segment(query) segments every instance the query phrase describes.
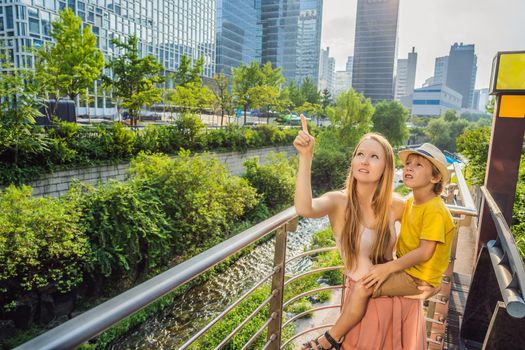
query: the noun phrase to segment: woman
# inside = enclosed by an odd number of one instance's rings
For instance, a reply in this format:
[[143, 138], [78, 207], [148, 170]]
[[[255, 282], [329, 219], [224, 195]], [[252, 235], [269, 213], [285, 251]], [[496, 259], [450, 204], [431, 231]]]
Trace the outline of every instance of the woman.
[[[308, 132], [305, 119], [301, 115], [302, 129], [294, 141], [294, 145], [299, 154], [299, 166], [294, 203], [298, 214], [302, 216], [316, 218], [328, 215], [336, 242], [344, 261], [346, 280], [346, 297], [351, 293], [353, 286], [366, 274], [372, 265], [382, 263], [392, 259], [396, 238], [394, 223], [400, 220], [404, 209], [404, 200], [393, 196], [392, 189], [394, 170], [394, 157], [392, 147], [385, 138], [378, 134], [365, 134], [354, 149], [345, 190], [329, 192], [318, 198], [312, 199], [310, 174], [315, 140]], [[362, 321], [342, 339], [333, 339], [328, 332], [304, 345], [302, 349], [329, 349], [334, 348], [368, 350], [426, 349], [425, 325], [422, 312], [421, 301], [399, 297], [382, 297], [370, 301], [366, 314]], [[431, 292], [427, 290], [423, 297], [428, 296]]]

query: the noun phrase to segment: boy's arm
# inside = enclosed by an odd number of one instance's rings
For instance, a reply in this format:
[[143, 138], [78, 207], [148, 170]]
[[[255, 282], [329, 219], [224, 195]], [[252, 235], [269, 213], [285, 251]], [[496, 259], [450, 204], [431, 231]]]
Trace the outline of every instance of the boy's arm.
[[370, 288], [376, 284], [378, 288], [390, 274], [403, 270], [426, 261], [430, 259], [434, 253], [438, 242], [436, 241], [424, 240], [422, 239], [418, 248], [415, 249], [395, 260], [382, 264], [375, 265], [371, 267], [368, 274], [363, 278], [363, 282], [367, 288]]

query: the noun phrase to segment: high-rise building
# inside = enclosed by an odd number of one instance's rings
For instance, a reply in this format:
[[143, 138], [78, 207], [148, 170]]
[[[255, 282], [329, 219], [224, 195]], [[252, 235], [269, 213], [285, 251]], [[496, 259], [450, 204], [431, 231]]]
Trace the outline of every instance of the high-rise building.
[[352, 84], [354, 89], [375, 101], [382, 100], [392, 100], [394, 91], [393, 81], [396, 51], [399, 4], [399, 0], [357, 0], [357, 13]]
[[335, 59], [329, 56], [329, 46], [325, 49], [327, 50], [321, 49], [319, 71], [319, 78], [318, 87], [320, 91], [326, 89], [332, 94], [334, 94], [335, 86]]
[[435, 60], [433, 84], [446, 84], [446, 80], [448, 63], [448, 56], [443, 56], [441, 57], [437, 57]]
[[353, 56], [348, 56], [346, 63], [346, 71], [348, 72], [352, 72], [353, 70]]
[[474, 92], [474, 96], [472, 106], [473, 109], [483, 112], [487, 112], [486, 110], [486, 106], [488, 102], [489, 98], [488, 90], [489, 89], [486, 88], [482, 89], [476, 89]]
[[352, 88], [352, 71], [348, 71], [346, 70], [344, 71], [336, 71], [335, 74], [335, 86], [334, 97], [336, 97], [343, 92], [347, 91]]
[[255, 1], [237, 0], [217, 0], [216, 25], [216, 73], [224, 72], [227, 76], [231, 74], [231, 69], [238, 66], [242, 63], [249, 64], [252, 60], [260, 61], [260, 44], [261, 46], [259, 10], [256, 7]]
[[396, 78], [395, 99], [402, 103], [406, 108], [411, 108], [412, 104], [412, 97], [414, 89], [416, 72], [417, 64], [417, 53], [415, 52], [415, 48], [412, 48], [412, 52], [409, 53], [407, 59], [398, 59], [397, 69], [396, 74]]
[[317, 86], [319, 74], [319, 64], [323, 0], [261, 0], [262, 48], [261, 59], [262, 63], [270, 61], [274, 67], [282, 67], [283, 74], [287, 81], [294, 80], [301, 82], [304, 78], [309, 77], [313, 83]]
[[[154, 55], [169, 73], [175, 71], [179, 65], [182, 55], [187, 55], [193, 60], [204, 56], [203, 76], [212, 77], [215, 72], [215, 22], [216, 0], [128, 0], [124, 1], [64, 0], [36, 0], [34, 1], [1, 1], [0, 6], [0, 43], [12, 59], [16, 67], [33, 66], [33, 56], [29, 48], [39, 47], [50, 40], [51, 21], [57, 17], [58, 11], [69, 7], [82, 19], [85, 25], [90, 25], [97, 38], [97, 44], [107, 59], [117, 55], [116, 49], [111, 41], [117, 39], [124, 41], [131, 35], [136, 35], [141, 56]], [[95, 84], [91, 97], [93, 101], [90, 105], [90, 115], [112, 116], [116, 114], [115, 105], [108, 93]], [[79, 114], [87, 114], [87, 107], [81, 100]]]
[[446, 78], [446, 85], [462, 95], [462, 108], [471, 108], [472, 104], [476, 77], [477, 69], [477, 57], [475, 53], [475, 45], [466, 45], [454, 43], [451, 47], [448, 62]]

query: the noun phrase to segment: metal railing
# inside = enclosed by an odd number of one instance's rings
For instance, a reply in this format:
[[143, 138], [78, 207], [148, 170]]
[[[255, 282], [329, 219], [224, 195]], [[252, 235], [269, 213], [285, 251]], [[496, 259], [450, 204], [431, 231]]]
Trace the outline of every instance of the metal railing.
[[[300, 313], [283, 322], [283, 309], [301, 298], [323, 291], [341, 289], [344, 296], [344, 284], [318, 288], [294, 296], [283, 302], [284, 289], [295, 281], [311, 274], [335, 270], [342, 270], [342, 266], [323, 267], [300, 273], [285, 280], [285, 266], [294, 260], [307, 256], [335, 250], [335, 246], [311, 250], [297, 255], [286, 261], [287, 237], [288, 232], [295, 231], [297, 224], [297, 215], [293, 206], [268, 219], [192, 258], [153, 278], [37, 337], [17, 348], [18, 350], [41, 349], [71, 349], [91, 339], [120, 321], [195, 278], [232, 255], [276, 231], [275, 243], [274, 264], [271, 271], [204, 327], [179, 347], [180, 350], [188, 348], [256, 290], [271, 280], [271, 291], [269, 296], [246, 318], [217, 345], [216, 349], [223, 348], [255, 316], [269, 305], [268, 316], [263, 324], [244, 345], [243, 350], [249, 347], [267, 330], [267, 336], [263, 349], [281, 349], [297, 338], [309, 332], [329, 327], [331, 324], [320, 325], [297, 334], [286, 340], [281, 339], [282, 329], [296, 320], [306, 315], [320, 310], [341, 308], [342, 303], [317, 307]], [[454, 166], [458, 183], [458, 191], [450, 196], [451, 202], [448, 206], [454, 215], [477, 215], [471, 196], [458, 166]], [[438, 320], [437, 324], [444, 324], [444, 320], [434, 317], [435, 307], [428, 307], [433, 311], [427, 315], [427, 320]], [[443, 300], [449, 296], [437, 295], [430, 304], [443, 304]]]

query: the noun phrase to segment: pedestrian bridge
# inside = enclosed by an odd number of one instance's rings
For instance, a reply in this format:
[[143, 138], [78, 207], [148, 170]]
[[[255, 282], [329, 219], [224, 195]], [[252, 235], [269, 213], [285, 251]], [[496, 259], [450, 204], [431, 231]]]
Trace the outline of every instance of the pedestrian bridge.
[[[448, 270], [443, 276], [440, 292], [425, 303], [427, 326], [427, 341], [430, 349], [456, 348], [460, 346], [470, 349], [478, 348], [497, 349], [501, 343], [498, 333], [502, 331], [495, 322], [495, 318], [504, 318], [511, 327], [524, 326], [525, 306], [523, 299], [523, 268], [508, 227], [501, 217], [501, 212], [488, 190], [483, 188], [476, 195], [477, 207], [466, 184], [459, 163], [451, 165], [456, 181], [447, 188], [444, 197], [455, 219], [458, 229]], [[286, 325], [309, 314], [331, 309], [336, 317], [341, 304], [335, 303], [304, 311], [288, 319], [282, 309], [299, 299], [325, 290], [342, 290], [345, 284], [318, 288], [296, 295], [289, 300], [283, 301], [284, 290], [294, 281], [310, 274], [330, 270], [341, 270], [341, 266], [325, 267], [311, 270], [285, 278], [285, 266], [296, 259], [335, 249], [335, 247], [325, 247], [302, 253], [286, 260], [287, 238], [288, 232], [296, 230], [298, 217], [292, 207], [275, 216], [141, 284], [61, 325], [21, 346], [17, 349], [71, 349], [89, 340], [118, 322], [170, 292], [194, 279], [215, 265], [246, 247], [275, 233], [273, 270], [204, 327], [178, 348], [187, 349], [213, 326], [262, 285], [271, 283], [271, 291], [267, 298], [215, 348], [227, 348], [231, 340], [257, 313], [265, 313], [266, 322], [253, 335], [243, 348], [248, 350], [259, 337], [265, 338], [264, 349], [282, 349], [298, 343], [303, 335], [310, 337], [316, 335], [331, 324], [320, 324], [287, 338], [281, 332]], [[473, 264], [478, 237], [474, 233], [477, 228], [477, 218], [482, 199], [489, 208], [497, 234], [497, 240], [491, 240], [480, 250], [475, 272]], [[491, 309], [493, 313], [484, 318], [480, 314], [480, 309]], [[517, 283], [510, 283], [513, 275], [517, 278]]]

